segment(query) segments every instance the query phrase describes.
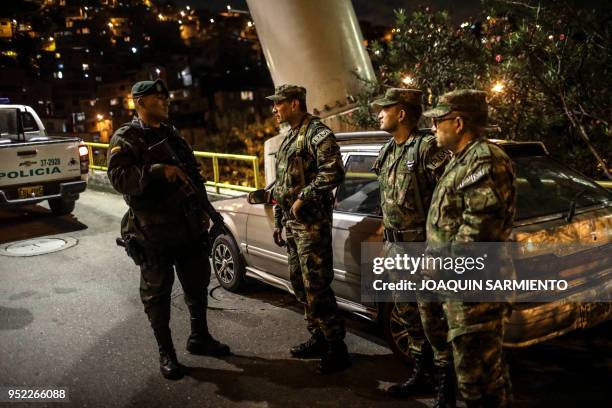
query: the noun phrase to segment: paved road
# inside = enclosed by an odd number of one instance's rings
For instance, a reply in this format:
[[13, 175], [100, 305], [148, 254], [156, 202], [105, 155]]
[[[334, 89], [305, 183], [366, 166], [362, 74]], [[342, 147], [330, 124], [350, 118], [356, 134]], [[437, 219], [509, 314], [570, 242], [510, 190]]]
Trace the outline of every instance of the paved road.
[[[189, 332], [187, 312], [177, 283], [174, 291], [172, 328], [180, 361], [190, 368], [189, 376], [178, 382], [166, 381], [159, 375], [154, 341], [138, 296], [138, 270], [114, 243], [125, 206], [120, 196], [90, 190], [83, 194], [73, 215], [54, 218], [44, 206], [0, 210], [0, 244], [40, 236], [69, 236], [78, 239], [78, 245], [59, 252], [30, 257], [0, 257], [0, 386], [69, 386], [71, 406], [270, 407], [350, 406], [423, 407], [432, 405], [429, 399], [397, 401], [386, 399], [380, 389], [392, 381], [399, 381], [407, 369], [393, 357], [371, 324], [349, 317], [348, 345], [353, 355], [354, 368], [344, 373], [323, 377], [316, 373], [316, 361], [299, 361], [288, 357], [288, 347], [306, 338], [302, 316], [294, 299], [284, 292], [256, 284], [240, 295], [225, 292], [213, 281], [210, 286], [211, 298], [210, 320], [213, 334], [232, 346], [235, 355], [226, 359], [190, 356], [183, 347]], [[577, 333], [528, 349], [509, 353], [518, 406], [531, 406], [611, 406], [612, 352], [611, 325], [607, 324], [591, 330]]]

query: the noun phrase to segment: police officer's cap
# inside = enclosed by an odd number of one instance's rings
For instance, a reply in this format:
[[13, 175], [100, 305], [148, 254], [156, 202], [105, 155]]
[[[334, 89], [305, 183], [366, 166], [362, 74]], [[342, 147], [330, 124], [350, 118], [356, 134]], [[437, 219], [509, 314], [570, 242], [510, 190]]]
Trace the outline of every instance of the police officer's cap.
[[289, 98], [294, 98], [300, 100], [305, 100], [306, 96], [306, 89], [301, 86], [289, 84], [285, 84], [275, 87], [275, 91], [274, 95], [267, 96], [266, 98], [274, 102], [279, 102]]
[[170, 96], [167, 88], [165, 84], [161, 79], [158, 79], [154, 81], [141, 81], [134, 84], [132, 88], [131, 93], [133, 98], [146, 96], [148, 95], [161, 94], [165, 96], [166, 98]]
[[400, 103], [413, 106], [421, 106], [422, 91], [416, 89], [396, 88], [389, 88], [385, 93], [384, 97], [374, 101], [373, 104], [377, 106], [383, 107], [391, 106]]

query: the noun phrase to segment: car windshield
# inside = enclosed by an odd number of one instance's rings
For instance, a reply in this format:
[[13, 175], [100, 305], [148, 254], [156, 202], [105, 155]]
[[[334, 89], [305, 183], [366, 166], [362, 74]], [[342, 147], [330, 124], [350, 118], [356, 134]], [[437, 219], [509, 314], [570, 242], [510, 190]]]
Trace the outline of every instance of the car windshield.
[[517, 175], [517, 214], [516, 219], [523, 219], [558, 213], [567, 213], [574, 201], [577, 208], [606, 204], [612, 204], [612, 193], [606, 190], [584, 176], [578, 173], [546, 156], [525, 156], [521, 157], [512, 157]]

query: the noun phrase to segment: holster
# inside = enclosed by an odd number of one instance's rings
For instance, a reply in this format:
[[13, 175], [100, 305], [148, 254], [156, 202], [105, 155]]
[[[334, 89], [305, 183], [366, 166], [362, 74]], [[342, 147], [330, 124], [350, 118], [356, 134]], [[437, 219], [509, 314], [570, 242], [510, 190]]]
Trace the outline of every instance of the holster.
[[127, 235], [122, 238], [116, 238], [116, 245], [123, 247], [126, 251], [127, 255], [134, 261], [136, 265], [140, 266], [145, 262], [146, 258], [144, 247], [138, 242], [137, 238], [133, 235]]

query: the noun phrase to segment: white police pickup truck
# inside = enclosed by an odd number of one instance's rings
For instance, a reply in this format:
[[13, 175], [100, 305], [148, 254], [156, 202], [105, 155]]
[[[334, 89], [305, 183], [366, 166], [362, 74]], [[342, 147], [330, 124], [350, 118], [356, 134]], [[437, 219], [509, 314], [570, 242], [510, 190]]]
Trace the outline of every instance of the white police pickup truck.
[[50, 210], [57, 215], [63, 215], [72, 212], [80, 193], [86, 189], [88, 173], [88, 149], [78, 137], [51, 137], [47, 135], [43, 123], [32, 108], [24, 105], [0, 104], [0, 207], [18, 206], [34, 204], [48, 199]]

